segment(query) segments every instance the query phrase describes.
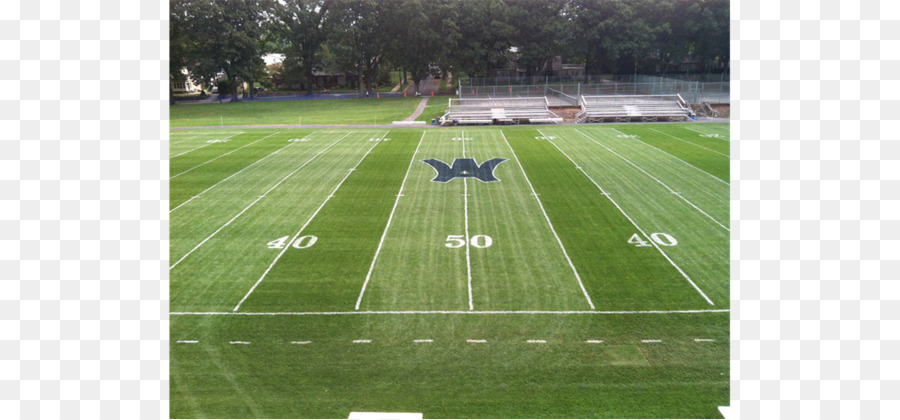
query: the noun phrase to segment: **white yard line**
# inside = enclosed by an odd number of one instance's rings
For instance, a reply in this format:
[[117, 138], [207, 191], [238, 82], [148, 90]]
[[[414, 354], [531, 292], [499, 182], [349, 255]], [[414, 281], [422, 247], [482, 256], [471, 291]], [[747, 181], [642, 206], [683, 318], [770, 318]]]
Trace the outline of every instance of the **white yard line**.
[[675, 139], [692, 145], [697, 147], [725, 157], [730, 158], [730, 156], [714, 150], [710, 149], [689, 141], [681, 139], [672, 135], [655, 129], [649, 128], [650, 130], [667, 136]]
[[176, 266], [186, 258], [212, 238], [244, 213], [282, 183], [324, 152], [354, 132], [350, 132], [325, 148], [320, 151], [293, 171], [283, 178], [277, 183], [251, 203], [235, 216], [197, 245], [190, 251], [179, 259], [176, 263], [170, 266], [170, 270]]
[[[264, 279], [279, 260], [297, 239], [327, 203], [334, 195], [342, 185], [370, 153], [381, 141], [374, 142], [374, 144], [351, 169], [349, 169], [344, 177], [315, 211], [300, 229], [282, 249], [272, 262], [246, 294], [235, 307], [232, 311], [236, 312], [244, 302], [253, 292]], [[388, 133], [380, 137], [385, 138]]]
[[[631, 223], [645, 238], [651, 238], [640, 227], [619, 205], [591, 176], [568, 155], [551, 140], [546, 140], [555, 147], [575, 165], [577, 169], [583, 173], [601, 192]], [[650, 242], [664, 257], [701, 295], [711, 306], [715, 304], [672, 259], [652, 240]], [[537, 131], [546, 138], [547, 136], [539, 130]]]
[[[469, 223], [468, 212], [468, 196], [467, 179], [469, 178], [464, 177], [464, 204], [465, 238], [467, 273], [468, 300], [469, 306], [469, 310], [474, 310], [473, 301], [472, 276], [471, 268], [470, 245]], [[463, 150], [462, 152], [464, 160], [466, 157], [465, 147], [466, 141], [464, 131], [462, 131], [461, 140]]]
[[191, 168], [173, 176], [169, 178], [171, 180], [179, 176], [205, 165], [218, 159], [231, 154], [265, 139], [280, 133], [278, 132], [271, 134], [253, 142], [228, 152], [221, 155]]
[[717, 181], [724, 184], [729, 185], [729, 182], [723, 180], [718, 177], [707, 172], [669, 153], [650, 144], [638, 139], [636, 135], [633, 137], [628, 137], [656, 150], [668, 155], [673, 158], [707, 175], [708, 175]]
[[170, 146], [173, 145], [178, 144], [201, 136], [204, 134], [199, 134], [197, 135], [196, 135], [173, 142], [171, 140], [171, 135], [170, 138]]
[[209, 191], [220, 184], [230, 179], [246, 170], [260, 162], [268, 158], [286, 148], [297, 143], [288, 143], [287, 145], [254, 162], [235, 173], [222, 180], [211, 186], [205, 190], [194, 196], [170, 210], [170, 214], [171, 213], [183, 206], [189, 202]]
[[424, 139], [426, 132], [423, 131], [422, 136], [415, 150], [405, 175], [402, 182], [393, 207], [388, 219], [385, 229], [382, 235], [371, 264], [363, 285], [360, 294], [356, 303], [355, 310], [359, 310], [362, 300], [376, 263], [392, 221], [395, 212], [403, 192], [405, 184], [421, 144]]
[[730, 142], [730, 135], [726, 135], [719, 133], [712, 133], [696, 130], [690, 127], [684, 127], [687, 129], [691, 131], [693, 131], [699, 134], [705, 134], [703, 135], [713, 134], [717, 134], [725, 136], [729, 136], [729, 138], [715, 137], [710, 137], [722, 140], [728, 142]]
[[547, 222], [549, 227], [562, 251], [591, 309], [596, 309], [586, 289], [578, 272], [553, 226], [551, 221], [542, 204], [540, 199], [523, 168], [514, 151], [506, 138], [504, 133], [500, 130], [501, 135], [506, 143], [518, 165], [536, 200]]
[[[654, 180], [682, 200], [691, 206], [725, 230], [730, 232], [730, 229], [724, 225], [693, 203], [684, 197], [681, 192], [676, 192], [666, 184], [655, 177], [628, 159], [591, 137], [576, 129], [575, 131], [612, 153], [625, 161]], [[614, 129], [613, 130], [622, 134], [622, 133]]]
[[701, 309], [697, 310], [658, 310], [636, 311], [470, 311], [466, 310], [446, 311], [359, 311], [333, 312], [170, 312], [169, 315], [178, 316], [333, 316], [356, 315], [639, 315], [658, 314], [662, 315], [681, 314], [696, 314], [729, 313], [731, 309]]
[[[188, 153], [217, 143], [208, 143], [206, 144], [186, 151], [172, 156], [169, 158], [172, 159]], [[244, 133], [242, 132], [223, 138], [227, 139]]]

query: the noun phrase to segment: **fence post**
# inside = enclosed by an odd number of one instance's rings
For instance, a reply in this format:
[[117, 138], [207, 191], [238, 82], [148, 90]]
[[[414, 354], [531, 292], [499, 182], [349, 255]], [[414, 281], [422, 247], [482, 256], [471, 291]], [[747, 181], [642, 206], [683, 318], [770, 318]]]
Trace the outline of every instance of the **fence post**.
[[577, 88], [576, 101], [575, 105], [579, 105], [580, 99], [581, 98], [580, 91], [580, 83], [581, 85], [580, 81], [577, 85]]

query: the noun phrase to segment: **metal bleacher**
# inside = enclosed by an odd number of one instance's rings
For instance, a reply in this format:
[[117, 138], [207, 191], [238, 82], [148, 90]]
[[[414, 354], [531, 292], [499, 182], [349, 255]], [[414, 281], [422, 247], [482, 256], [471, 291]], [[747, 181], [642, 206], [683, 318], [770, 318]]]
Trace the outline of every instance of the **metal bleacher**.
[[576, 121], [580, 123], [601, 122], [627, 122], [678, 121], [690, 119], [692, 112], [682, 97], [677, 94], [672, 95], [617, 95], [581, 96], [581, 110], [576, 116]]
[[450, 125], [481, 124], [485, 125], [494, 124], [552, 123], [557, 123], [564, 120], [551, 111], [545, 97], [516, 97], [514, 98], [450, 98], [449, 106], [446, 113], [440, 120], [441, 125]]

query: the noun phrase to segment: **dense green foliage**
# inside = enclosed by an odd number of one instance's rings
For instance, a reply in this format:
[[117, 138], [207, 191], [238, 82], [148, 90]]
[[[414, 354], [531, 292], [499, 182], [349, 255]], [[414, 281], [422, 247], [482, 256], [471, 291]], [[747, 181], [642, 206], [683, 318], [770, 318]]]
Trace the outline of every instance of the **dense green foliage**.
[[360, 87], [370, 89], [382, 67], [406, 69], [415, 83], [425, 78], [431, 67], [480, 78], [514, 58], [527, 75], [545, 75], [549, 70], [547, 64], [558, 56], [566, 63], [583, 63], [587, 74], [664, 72], [690, 55], [706, 67], [727, 65], [729, 58], [729, 0], [302, 0], [279, 2], [267, 0], [170, 0], [171, 78], [178, 81], [181, 68], [188, 68], [198, 82], [205, 82], [222, 70], [232, 79], [255, 82], [260, 76], [259, 55], [269, 52], [286, 53], [284, 80], [297, 82], [305, 79], [310, 89], [313, 70], [324, 68], [341, 69], [357, 73]]

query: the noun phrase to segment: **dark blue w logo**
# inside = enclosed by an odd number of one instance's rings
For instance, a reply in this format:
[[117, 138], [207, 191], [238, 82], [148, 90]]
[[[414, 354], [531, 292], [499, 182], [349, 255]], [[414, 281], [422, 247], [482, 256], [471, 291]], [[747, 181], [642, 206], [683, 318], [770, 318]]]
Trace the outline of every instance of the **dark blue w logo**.
[[485, 161], [481, 165], [477, 165], [475, 160], [471, 158], [456, 158], [451, 166], [437, 159], [428, 159], [422, 161], [432, 166], [437, 172], [437, 176], [431, 181], [447, 183], [454, 178], [461, 177], [459, 178], [473, 177], [483, 182], [500, 181], [493, 174], [494, 169], [501, 163], [509, 159], [501, 158], [495, 158]]

